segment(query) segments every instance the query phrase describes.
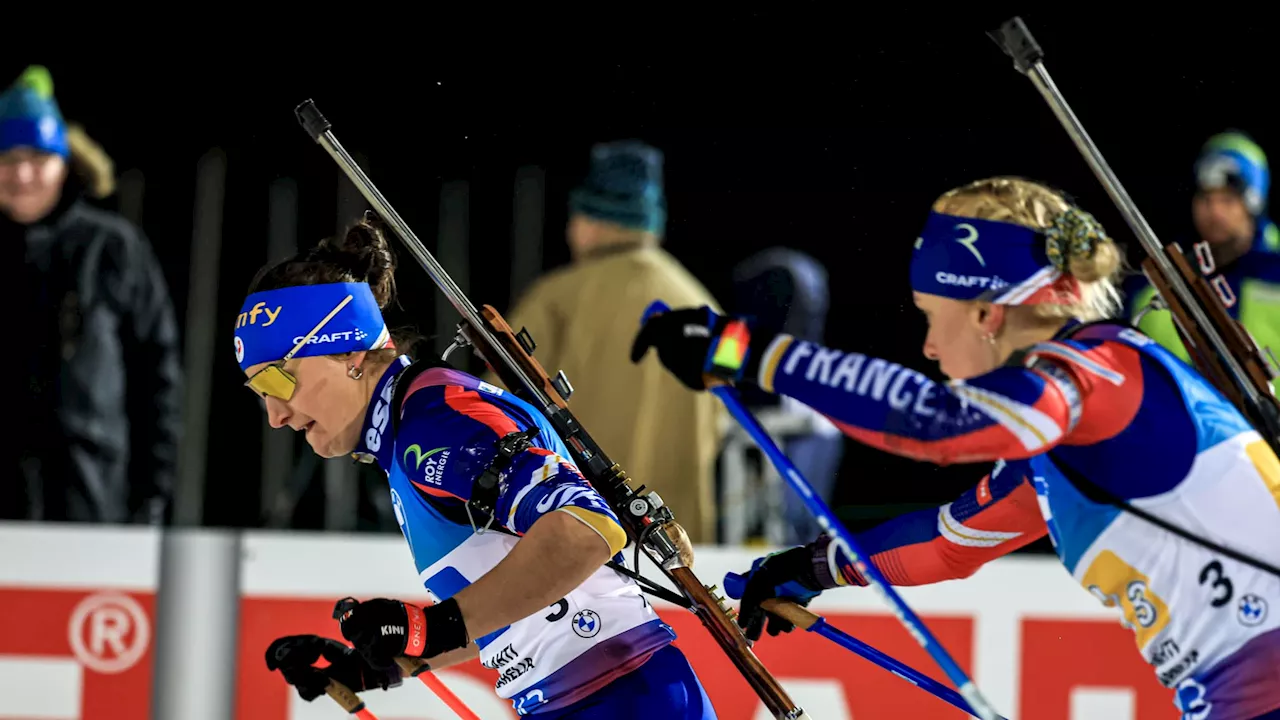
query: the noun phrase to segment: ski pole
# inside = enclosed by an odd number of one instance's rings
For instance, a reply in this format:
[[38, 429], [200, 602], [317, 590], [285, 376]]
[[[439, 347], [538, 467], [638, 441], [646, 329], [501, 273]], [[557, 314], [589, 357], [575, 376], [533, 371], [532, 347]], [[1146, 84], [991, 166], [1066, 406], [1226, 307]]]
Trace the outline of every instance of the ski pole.
[[[825, 638], [871, 662], [880, 666], [942, 700], [972, 715], [976, 714], [962, 696], [954, 690], [934, 680], [828, 623], [825, 618], [795, 603], [779, 599], [769, 599], [761, 603], [762, 608], [802, 629]], [[744, 578], [731, 573], [726, 579], [726, 589], [730, 582], [745, 582]]]
[[[832, 537], [833, 549], [843, 550], [872, 588], [877, 591], [909, 633], [931, 656], [981, 720], [1000, 720], [999, 716], [974, 683], [949, 654], [858, 547], [850, 534], [836, 519], [824, 501], [816, 495], [808, 482], [743, 403], [735, 388], [726, 384], [712, 386], [709, 381], [708, 386], [776, 467], [781, 475], [799, 495], [823, 531]], [[645, 311], [642, 322], [670, 309], [662, 300], [656, 300]]]
[[360, 720], [378, 720], [376, 716], [369, 710], [357, 694], [341, 683], [331, 680], [326, 688], [326, 694], [330, 697], [345, 710]]
[[401, 657], [396, 661], [405, 676], [419, 678], [421, 682], [434, 692], [461, 720], [480, 720], [478, 716], [435, 675], [429, 671], [429, 665], [427, 661], [415, 658]]

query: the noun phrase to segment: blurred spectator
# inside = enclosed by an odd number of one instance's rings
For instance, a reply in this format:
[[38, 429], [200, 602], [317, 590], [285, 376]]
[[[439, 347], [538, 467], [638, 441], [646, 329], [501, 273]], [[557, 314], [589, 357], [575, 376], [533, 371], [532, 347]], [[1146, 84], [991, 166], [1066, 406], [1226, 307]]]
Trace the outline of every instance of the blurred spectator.
[[[817, 260], [799, 251], [774, 247], [750, 257], [733, 269], [734, 297], [731, 313], [754, 316], [763, 325], [808, 341], [822, 344], [829, 301], [827, 272]], [[829, 503], [844, 449], [844, 438], [838, 429], [822, 415], [799, 402], [744, 385], [739, 393], [821, 498]], [[767, 525], [764, 540], [774, 544], [794, 544], [807, 542], [822, 531], [798, 495], [776, 473], [765, 458], [752, 451], [753, 463], [771, 482], [767, 492], [744, 492], [745, 506], [763, 513], [777, 513], [782, 521], [780, 537], [773, 537]], [[742, 441], [726, 444], [727, 453], [755, 445], [745, 434], [731, 425], [730, 436]], [[721, 486], [733, 487], [743, 479], [721, 474]], [[740, 506], [722, 499], [722, 514]], [[767, 507], [776, 501], [781, 507]], [[731, 462], [729, 468], [741, 465]]]
[[15, 270], [8, 307], [22, 309], [13, 330], [24, 340], [9, 356], [16, 367], [3, 374], [10, 386], [2, 396], [22, 417], [3, 434], [10, 447], [0, 454], [11, 465], [0, 479], [0, 517], [8, 519], [103, 522], [156, 522], [163, 518], [171, 490], [177, 457], [180, 370], [174, 314], [162, 273], [142, 232], [119, 216], [91, 206], [85, 198], [105, 198], [115, 191], [111, 158], [77, 126], [66, 125], [53, 95], [53, 83], [45, 68], [32, 66], [0, 98], [0, 245]]
[[[1280, 354], [1280, 230], [1267, 216], [1267, 197], [1269, 189], [1269, 168], [1263, 149], [1242, 132], [1230, 131], [1213, 136], [1205, 143], [1195, 165], [1197, 189], [1192, 201], [1192, 215], [1198, 240], [1182, 244], [1189, 257], [1194, 258], [1190, 246], [1199, 240], [1208, 242], [1218, 269], [1228, 282], [1238, 301], [1227, 310], [1253, 335], [1260, 346]], [[1186, 360], [1190, 358], [1178, 336], [1169, 313], [1162, 311], [1145, 314], [1139, 324], [1141, 330]], [[1152, 299], [1155, 291], [1140, 274], [1129, 288], [1130, 316], [1135, 317]]]
[[571, 194], [567, 238], [573, 261], [570, 266], [552, 272], [535, 282], [507, 318], [516, 331], [525, 326], [537, 343], [536, 356], [550, 374], [562, 369], [575, 389], [569, 406], [597, 442], [636, 482], [658, 492], [696, 543], [715, 542], [714, 464], [721, 437], [720, 422], [723, 411], [712, 394], [690, 392], [662, 368], [656, 357], [632, 365], [628, 354], [643, 312], [654, 299], [662, 299], [673, 307], [706, 305], [719, 308], [709, 291], [660, 245], [666, 221], [661, 151], [632, 140], [594, 146], [586, 182]]

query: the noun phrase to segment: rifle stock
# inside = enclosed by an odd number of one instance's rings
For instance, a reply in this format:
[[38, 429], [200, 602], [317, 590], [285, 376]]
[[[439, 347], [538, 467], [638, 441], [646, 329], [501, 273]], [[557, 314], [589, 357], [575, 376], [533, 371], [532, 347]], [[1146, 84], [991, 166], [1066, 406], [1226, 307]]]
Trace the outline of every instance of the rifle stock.
[[[1240, 323], [1229, 315], [1222, 293], [1213, 287], [1222, 275], [1213, 275], [1208, 279], [1193, 267], [1179, 246], [1172, 243], [1164, 248], [1164, 252], [1195, 300], [1220, 332], [1228, 351], [1242, 367], [1261, 400], [1256, 406], [1248, 401], [1231, 378], [1220, 357], [1171, 287], [1169, 281], [1150, 257], [1142, 262], [1143, 271], [1172, 315], [1176, 329], [1199, 371], [1243, 413], [1262, 432], [1275, 451], [1280, 452], [1280, 404], [1273, 390], [1274, 371], [1252, 337]], [[1211, 262], [1201, 261], [1201, 268], [1211, 274], [1215, 269]]]

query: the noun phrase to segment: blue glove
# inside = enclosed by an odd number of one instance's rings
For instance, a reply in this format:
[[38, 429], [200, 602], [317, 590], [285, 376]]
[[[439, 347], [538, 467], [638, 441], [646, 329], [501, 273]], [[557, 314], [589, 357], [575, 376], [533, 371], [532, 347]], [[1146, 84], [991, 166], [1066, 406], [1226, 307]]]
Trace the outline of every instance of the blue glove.
[[738, 623], [749, 640], [758, 641], [767, 621], [767, 629], [770, 637], [795, 629], [792, 623], [767, 613], [760, 605], [765, 599], [778, 598], [806, 606], [821, 593], [822, 588], [814, 572], [814, 554], [811, 546], [796, 546], [755, 560], [750, 571], [743, 575], [728, 573], [725, 577], [723, 586], [730, 598], [741, 599]]

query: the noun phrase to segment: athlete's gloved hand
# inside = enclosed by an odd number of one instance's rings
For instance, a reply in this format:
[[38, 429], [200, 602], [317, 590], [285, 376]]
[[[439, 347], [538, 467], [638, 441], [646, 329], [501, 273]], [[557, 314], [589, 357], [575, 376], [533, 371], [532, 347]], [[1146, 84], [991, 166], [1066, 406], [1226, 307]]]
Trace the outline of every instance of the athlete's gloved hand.
[[376, 668], [395, 667], [396, 657], [428, 658], [466, 646], [469, 641], [457, 602], [452, 599], [426, 608], [396, 600], [380, 598], [362, 602], [346, 597], [335, 606], [334, 617], [339, 620], [343, 637], [350, 641], [371, 665]]
[[[381, 670], [373, 667], [355, 650], [335, 640], [315, 635], [296, 635], [278, 638], [267, 649], [265, 659], [269, 671], [279, 670], [286, 681], [295, 688], [302, 699], [309, 702], [324, 693], [331, 679], [356, 692], [377, 688], [386, 689], [402, 684], [401, 673], [397, 667]], [[320, 668], [315, 666], [321, 657], [328, 662], [327, 667]]]
[[738, 623], [750, 641], [758, 640], [766, 624], [769, 635], [774, 636], [795, 629], [792, 623], [768, 613], [759, 606], [769, 598], [780, 598], [806, 607], [823, 589], [815, 574], [813, 546], [796, 546], [755, 560], [750, 571], [743, 575], [728, 573], [724, 580], [724, 587], [730, 598], [741, 599]]
[[[663, 310], [656, 312], [653, 305], [642, 320], [642, 326], [634, 340], [630, 355], [632, 362], [637, 363], [644, 357], [650, 347], [655, 348], [663, 365], [686, 386], [695, 390], [707, 389], [704, 377], [708, 375], [733, 383], [745, 377], [754, 378], [760, 355], [765, 348], [758, 342], [753, 345], [749, 323], [743, 318], [719, 316], [708, 306], [670, 310], [656, 303]], [[762, 337], [765, 346], [772, 337]]]

